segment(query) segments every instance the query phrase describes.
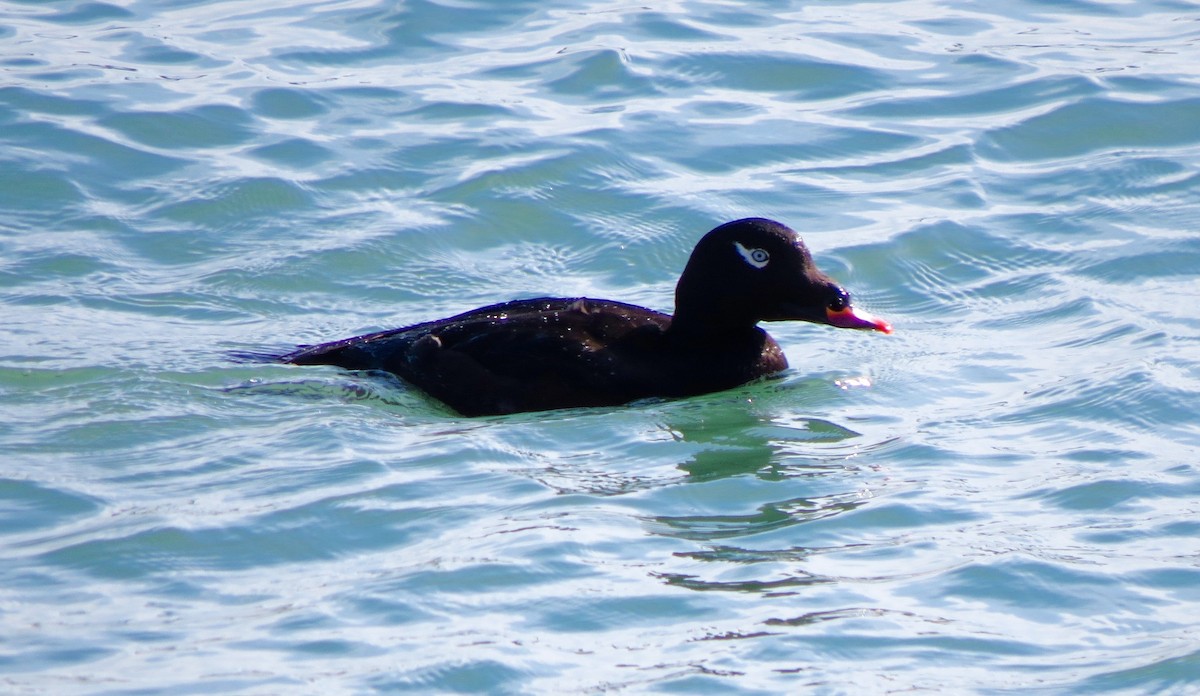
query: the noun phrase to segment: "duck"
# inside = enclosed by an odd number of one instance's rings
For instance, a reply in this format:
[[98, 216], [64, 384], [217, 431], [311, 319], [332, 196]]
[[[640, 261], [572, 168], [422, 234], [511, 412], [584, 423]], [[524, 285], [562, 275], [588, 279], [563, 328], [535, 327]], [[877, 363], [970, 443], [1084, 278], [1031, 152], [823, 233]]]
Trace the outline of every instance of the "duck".
[[490, 305], [445, 318], [313, 345], [302, 345], [276, 359], [296, 366], [329, 365], [356, 371], [390, 372], [467, 418], [585, 407], [613, 407], [651, 398], [677, 399], [726, 390], [787, 370], [788, 362], [778, 343], [759, 326], [759, 322], [804, 321], [836, 327], [892, 333], [892, 325], [853, 305], [848, 291], [818, 269], [799, 234], [784, 224], [765, 218], [746, 218], [720, 224], [697, 242], [677, 282], [673, 315], [618, 301], [582, 297], [522, 299]]

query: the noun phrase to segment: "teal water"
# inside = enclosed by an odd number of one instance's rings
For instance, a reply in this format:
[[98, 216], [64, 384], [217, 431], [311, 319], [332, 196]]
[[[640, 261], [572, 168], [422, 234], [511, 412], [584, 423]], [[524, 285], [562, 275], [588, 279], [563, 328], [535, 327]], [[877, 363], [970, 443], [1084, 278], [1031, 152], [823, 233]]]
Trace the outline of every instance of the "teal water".
[[[32, 1], [0, 3], [0, 692], [13, 693], [881, 693], [886, 692], [1191, 693], [1200, 688], [1200, 72], [1200, 6], [1182, 2], [685, 2], [657, 4], [493, 0], [127, 3]], [[802, 231], [822, 267], [897, 328], [890, 337], [798, 324], [770, 324], [793, 367], [780, 378], [707, 397], [613, 408], [463, 420], [395, 381], [325, 368], [235, 364], [228, 351], [282, 348], [408, 324], [519, 296], [590, 294], [670, 310], [674, 282], [696, 238], [719, 222], [750, 215], [772, 216]]]

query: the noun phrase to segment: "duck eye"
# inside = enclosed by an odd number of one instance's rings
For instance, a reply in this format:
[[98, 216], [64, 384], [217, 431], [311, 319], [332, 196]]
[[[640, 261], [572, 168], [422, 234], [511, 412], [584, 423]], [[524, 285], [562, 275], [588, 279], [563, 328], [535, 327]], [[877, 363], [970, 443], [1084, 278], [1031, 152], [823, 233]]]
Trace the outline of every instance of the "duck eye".
[[735, 247], [740, 256], [750, 265], [758, 269], [766, 267], [770, 259], [769, 253], [765, 250], [760, 248], [747, 248], [740, 243], [735, 241]]
[[848, 293], [842, 288], [834, 286], [832, 289], [833, 295], [829, 301], [828, 308], [833, 311], [838, 312], [845, 310], [850, 305], [850, 298]]

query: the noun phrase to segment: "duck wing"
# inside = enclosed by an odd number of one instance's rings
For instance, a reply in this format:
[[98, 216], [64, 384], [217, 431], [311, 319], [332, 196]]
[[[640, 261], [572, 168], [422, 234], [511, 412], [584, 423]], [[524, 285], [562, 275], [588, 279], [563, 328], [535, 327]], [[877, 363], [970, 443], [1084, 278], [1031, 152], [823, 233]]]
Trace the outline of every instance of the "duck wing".
[[636, 357], [653, 353], [648, 348], [670, 324], [670, 316], [634, 305], [586, 298], [538, 298], [487, 306], [445, 319], [304, 347], [280, 357], [281, 361], [299, 365], [326, 364], [360, 370], [385, 370], [402, 378], [467, 416], [582, 406], [614, 405], [649, 396], [646, 385], [653, 383], [655, 366]]

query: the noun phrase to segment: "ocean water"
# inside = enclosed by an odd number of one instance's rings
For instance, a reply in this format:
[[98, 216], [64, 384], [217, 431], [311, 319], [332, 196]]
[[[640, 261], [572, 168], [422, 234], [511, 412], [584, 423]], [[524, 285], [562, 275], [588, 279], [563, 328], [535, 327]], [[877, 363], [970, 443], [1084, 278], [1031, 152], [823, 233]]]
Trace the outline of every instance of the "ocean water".
[[[1200, 4], [1174, 1], [628, 2], [520, 0], [87, 2], [8, 0], [0, 11], [0, 692], [69, 694], [214, 693], [1195, 693], [1200, 676]], [[674, 283], [694, 242], [716, 223], [751, 215], [774, 217], [801, 231], [822, 267], [897, 329], [891, 337], [787, 322], [768, 325], [793, 366], [778, 378], [701, 398], [482, 419], [462, 419], [395, 380], [333, 369], [234, 363], [230, 351], [281, 349], [436, 318], [492, 302], [544, 294], [611, 298], [670, 310]]]

